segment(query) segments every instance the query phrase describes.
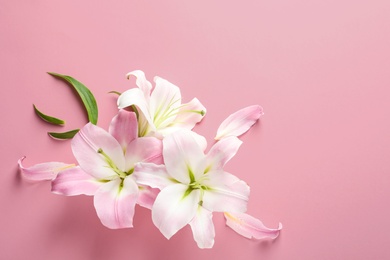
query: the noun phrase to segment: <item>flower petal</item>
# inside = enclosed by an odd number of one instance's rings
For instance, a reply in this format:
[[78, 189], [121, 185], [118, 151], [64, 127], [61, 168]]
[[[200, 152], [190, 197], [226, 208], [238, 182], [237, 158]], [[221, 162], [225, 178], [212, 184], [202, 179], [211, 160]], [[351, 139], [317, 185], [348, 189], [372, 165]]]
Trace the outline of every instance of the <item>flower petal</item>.
[[139, 205], [148, 209], [152, 209], [152, 207], [158, 194], [159, 194], [160, 190], [155, 188], [152, 188], [144, 186], [139, 186], [139, 192], [137, 202]]
[[190, 130], [199, 122], [202, 120], [206, 112], [206, 109], [200, 102], [197, 98], [194, 98], [188, 103], [182, 105], [179, 110], [177, 116], [170, 126], [176, 126]]
[[194, 190], [187, 194], [188, 186], [181, 184], [173, 184], [162, 190], [157, 197], [152, 209], [152, 218], [153, 222], [163, 235], [168, 239], [192, 220], [196, 213], [200, 196], [200, 190]]
[[145, 97], [146, 98], [150, 97], [150, 93], [152, 88], [152, 84], [147, 80], [143, 71], [139, 70], [135, 70], [135, 71], [130, 72], [125, 76], [129, 79], [131, 75], [135, 76], [136, 78], [136, 84], [139, 88], [144, 93]]
[[86, 173], [79, 167], [74, 167], [61, 172], [57, 176], [57, 178], [52, 181], [52, 192], [56, 194], [71, 196], [83, 194], [86, 195], [94, 195], [98, 188], [104, 183], [98, 181], [90, 175]]
[[159, 77], [155, 77], [154, 80], [156, 85], [151, 95], [150, 102], [150, 114], [152, 115], [154, 124], [157, 129], [161, 129], [169, 125], [176, 117], [181, 105], [181, 94], [179, 88], [173, 84], [166, 80]]
[[[180, 130], [164, 138], [163, 143], [163, 155], [165, 164], [168, 172], [171, 176], [177, 180], [182, 183], [189, 184], [192, 178], [198, 179], [196, 178], [203, 175], [206, 164], [206, 158], [201, 147], [196, 139], [192, 135], [189, 130]], [[194, 176], [190, 176], [191, 173]]]
[[231, 136], [229, 137], [223, 138], [223, 139], [214, 144], [212, 148], [210, 150], [207, 155], [208, 165], [209, 163], [210, 170], [218, 169], [222, 169], [222, 168], [237, 152], [242, 143], [237, 137]]
[[120, 178], [108, 182], [102, 185], [97, 191], [94, 197], [94, 204], [97, 214], [103, 225], [109, 228], [114, 229], [133, 227], [133, 217], [138, 195], [138, 186], [131, 177], [126, 177], [123, 182]]
[[73, 167], [77, 167], [73, 164], [67, 164], [60, 162], [50, 162], [37, 164], [30, 167], [24, 167], [22, 163], [23, 161], [26, 157], [23, 157], [18, 160], [18, 164], [21, 171], [22, 176], [27, 180], [32, 181], [38, 181], [51, 180], [55, 179], [58, 173], [66, 169], [72, 168]]
[[216, 140], [219, 140], [227, 136], [239, 136], [248, 131], [255, 122], [259, 119], [262, 114], [263, 116], [263, 110], [261, 106], [257, 105], [253, 105], [242, 109], [234, 113], [229, 116], [222, 122], [217, 131]]
[[196, 214], [192, 221], [189, 223], [191, 227], [194, 239], [196, 241], [199, 248], [212, 248], [214, 244], [215, 231], [214, 226], [212, 220], [212, 212], [208, 210], [201, 206], [199, 206]]
[[[87, 123], [73, 139], [71, 144], [72, 146], [73, 153], [79, 163], [80, 167], [87, 173], [98, 179], [112, 179], [112, 177], [117, 175], [113, 170], [108, 161], [108, 159], [117, 167], [121, 170], [124, 171], [125, 162], [122, 149], [116, 139], [100, 127]], [[106, 158], [103, 154], [97, 151], [101, 150], [110, 158]]]
[[211, 188], [204, 191], [203, 202], [202, 206], [211, 211], [222, 212], [245, 212], [247, 208], [247, 204], [249, 196], [250, 190], [249, 186], [243, 181], [239, 179], [233, 175], [229, 173], [220, 171], [216, 171], [207, 173], [207, 177], [203, 183], [206, 186]]
[[260, 239], [268, 238], [273, 239], [277, 238], [282, 228], [282, 224], [280, 223], [278, 229], [272, 229], [268, 228], [259, 220], [247, 214], [243, 213], [231, 213], [225, 212], [224, 215], [226, 219], [226, 225], [231, 228], [239, 234], [247, 238], [251, 238]]
[[144, 137], [138, 138], [133, 140], [128, 146], [125, 156], [126, 165], [125, 170], [127, 171], [134, 168], [136, 163], [141, 162], [151, 162], [157, 164], [163, 164], [162, 151], [162, 141], [154, 137]]
[[124, 151], [126, 151], [128, 144], [133, 140], [138, 137], [138, 125], [136, 115], [135, 113], [121, 109], [115, 117], [113, 118], [109, 127], [109, 132], [119, 143]]
[[149, 108], [149, 103], [145, 98], [144, 93], [138, 88], [132, 88], [122, 93], [119, 97], [117, 101], [118, 108], [121, 109], [135, 105], [137, 108], [139, 113], [142, 113], [149, 124], [153, 126], [153, 122], [150, 115]]
[[135, 167], [133, 174], [134, 178], [135, 178], [137, 183], [143, 185], [149, 186], [155, 188], [162, 189], [169, 185], [176, 183], [171, 178], [169, 174], [167, 173], [165, 165], [158, 165], [151, 163], [138, 163]]

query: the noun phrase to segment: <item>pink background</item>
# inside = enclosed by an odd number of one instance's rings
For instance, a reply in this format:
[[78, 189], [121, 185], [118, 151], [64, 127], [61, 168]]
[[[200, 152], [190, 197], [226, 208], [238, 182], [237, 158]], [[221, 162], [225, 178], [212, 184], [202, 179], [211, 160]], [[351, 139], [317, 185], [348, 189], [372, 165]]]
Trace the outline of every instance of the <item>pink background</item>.
[[[266, 259], [389, 259], [390, 217], [389, 203], [390, 195], [390, 101], [390, 2], [377, 0], [305, 0], [195, 1], [105, 1], [12, 1], [0, 0], [1, 147], [0, 234], [0, 259]], [[157, 74], [180, 86], [185, 102], [197, 96], [209, 111], [205, 119], [196, 129], [211, 141], [219, 124], [229, 114], [247, 105], [258, 104], [264, 106], [265, 116], [243, 139], [244, 143], [238, 154], [225, 168], [252, 186], [248, 212], [264, 221], [267, 226], [276, 227], [279, 221], [285, 226], [279, 238], [273, 242], [246, 240], [225, 226], [222, 214], [215, 214], [216, 242], [212, 250], [198, 250], [188, 226], [168, 241], [153, 226], [149, 211], [137, 207], [134, 229], [111, 230], [102, 226], [94, 210], [91, 196], [66, 197], [50, 194], [50, 183], [30, 184], [21, 179], [15, 162], [22, 156], [27, 154], [26, 165], [49, 161], [74, 162], [69, 141], [61, 142], [53, 140], [46, 135], [46, 131], [64, 131], [82, 126], [87, 121], [81, 106], [69, 86], [45, 73], [51, 71], [71, 75], [87, 85], [96, 96], [100, 110], [99, 125], [106, 128], [117, 110], [115, 96], [106, 93], [112, 90], [123, 91], [136, 85], [125, 79], [125, 73], [135, 69], [143, 69], [150, 80]], [[68, 120], [64, 128], [49, 125], [37, 119], [32, 108], [33, 102], [44, 112]]]

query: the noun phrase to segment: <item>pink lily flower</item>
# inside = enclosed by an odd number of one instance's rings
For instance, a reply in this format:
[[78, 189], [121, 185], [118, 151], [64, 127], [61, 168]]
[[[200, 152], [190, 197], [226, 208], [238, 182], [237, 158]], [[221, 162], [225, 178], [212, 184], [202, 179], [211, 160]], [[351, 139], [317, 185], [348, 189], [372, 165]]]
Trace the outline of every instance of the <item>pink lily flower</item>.
[[[101, 221], [106, 227], [114, 229], [132, 227], [134, 212], [136, 203], [147, 208], [151, 208], [159, 190], [138, 184], [134, 174], [136, 162], [146, 162], [158, 164], [162, 164], [162, 141], [153, 137], [137, 138], [137, 120], [135, 114], [121, 109], [118, 114], [114, 117], [109, 128], [109, 133], [103, 129], [90, 123], [84, 126], [72, 140], [71, 144], [74, 155], [80, 166], [75, 166], [58, 163], [47, 163], [25, 168], [20, 164], [23, 174], [31, 179], [52, 179], [52, 193], [70, 196], [83, 194], [94, 196], [94, 204], [97, 214]], [[51, 165], [55, 168], [50, 169]]]
[[154, 136], [161, 138], [172, 132], [182, 129], [186, 129], [191, 130], [196, 124], [202, 120], [206, 112], [205, 107], [195, 98], [188, 103], [182, 104], [181, 97], [181, 93], [179, 88], [165, 79], [156, 76], [154, 79], [155, 83], [155, 87], [152, 91], [152, 84], [145, 78], [145, 74], [140, 69], [127, 74], [127, 77], [136, 76], [136, 84], [139, 88], [133, 88], [126, 91], [121, 94], [118, 99], [118, 108], [121, 109], [129, 107], [133, 108], [138, 114], [139, 136]]
[[215, 233], [212, 218], [212, 212], [245, 212], [250, 189], [246, 183], [233, 175], [224, 171], [223, 166], [234, 156], [242, 142], [236, 137], [228, 137], [216, 143], [205, 156], [203, 149], [197, 140], [185, 130], [181, 130], [169, 135], [163, 139], [163, 153], [165, 165], [160, 165], [140, 163], [135, 167], [137, 181], [142, 184], [161, 189], [152, 208], [152, 220], [162, 233], [168, 239], [187, 224], [191, 226], [194, 238], [200, 248], [209, 248], [213, 247]]

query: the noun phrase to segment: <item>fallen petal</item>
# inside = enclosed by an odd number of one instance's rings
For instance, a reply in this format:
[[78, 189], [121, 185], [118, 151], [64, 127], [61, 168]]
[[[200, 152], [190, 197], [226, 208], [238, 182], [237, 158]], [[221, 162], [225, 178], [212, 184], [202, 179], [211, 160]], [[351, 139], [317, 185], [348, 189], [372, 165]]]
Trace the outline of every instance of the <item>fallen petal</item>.
[[217, 131], [216, 140], [219, 140], [225, 137], [230, 136], [239, 136], [243, 134], [250, 129], [253, 124], [259, 119], [262, 114], [263, 116], [263, 110], [261, 106], [257, 105], [253, 105], [242, 109], [234, 113], [229, 116], [222, 122]]
[[77, 167], [73, 164], [67, 164], [59, 162], [50, 162], [37, 164], [30, 167], [24, 167], [22, 163], [23, 161], [26, 157], [22, 157], [22, 158], [18, 160], [18, 164], [21, 171], [22, 176], [27, 180], [32, 181], [38, 181], [51, 180], [55, 179], [58, 173], [67, 169], [74, 167]]
[[277, 229], [272, 229], [268, 228], [259, 220], [245, 213], [231, 213], [225, 212], [224, 215], [226, 219], [226, 225], [231, 228], [239, 234], [247, 238], [263, 239], [268, 238], [273, 239], [277, 238], [282, 228], [282, 224], [280, 222]]

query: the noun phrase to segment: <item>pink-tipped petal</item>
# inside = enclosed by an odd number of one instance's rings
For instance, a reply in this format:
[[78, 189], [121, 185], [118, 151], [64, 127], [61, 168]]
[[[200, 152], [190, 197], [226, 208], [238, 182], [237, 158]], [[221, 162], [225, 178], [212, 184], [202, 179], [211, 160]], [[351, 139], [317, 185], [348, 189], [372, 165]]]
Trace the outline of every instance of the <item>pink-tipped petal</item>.
[[115, 117], [113, 118], [109, 127], [109, 132], [119, 143], [124, 151], [126, 151], [128, 144], [133, 140], [138, 137], [138, 125], [136, 115], [135, 113], [121, 109]]
[[138, 163], [135, 167], [133, 174], [134, 178], [135, 178], [137, 183], [143, 185], [149, 186], [155, 188], [162, 189], [169, 185], [176, 183], [171, 179], [171, 178], [169, 174], [167, 173], [165, 165], [158, 165], [151, 163]]
[[247, 204], [249, 196], [250, 190], [249, 186], [243, 181], [239, 179], [233, 175], [226, 172], [217, 171], [215, 172], [211, 172], [207, 174], [207, 179], [202, 183], [211, 189], [206, 191], [205, 189], [203, 199], [203, 207], [211, 211], [222, 212], [245, 212], [247, 208]]
[[173, 84], [166, 80], [159, 77], [154, 78], [156, 85], [151, 95], [150, 102], [150, 112], [153, 117], [154, 124], [158, 130], [165, 127], [172, 123], [176, 117], [181, 105], [181, 94], [179, 88]]
[[247, 238], [263, 239], [268, 238], [273, 239], [277, 238], [282, 228], [282, 224], [280, 222], [277, 229], [272, 229], [268, 228], [259, 220], [245, 213], [231, 213], [226, 212], [224, 213], [226, 220], [226, 225], [231, 228], [239, 234]]
[[166, 238], [172, 237], [175, 233], [186, 225], [192, 220], [196, 213], [200, 196], [200, 190], [192, 190], [189, 194], [187, 191], [189, 186], [181, 184], [173, 184], [162, 190], [157, 197], [152, 209], [152, 218], [153, 222], [156, 226]]
[[188, 103], [182, 105], [178, 112], [177, 116], [172, 124], [174, 126], [176, 126], [190, 130], [199, 122], [202, 120], [206, 112], [206, 109], [200, 102], [197, 98], [194, 98]]
[[148, 123], [152, 126], [153, 122], [150, 115], [149, 108], [149, 103], [145, 98], [144, 94], [141, 90], [137, 88], [133, 88], [126, 91], [122, 93], [119, 97], [117, 101], [118, 108], [121, 109], [135, 105], [137, 108], [138, 112], [143, 114]]
[[151, 95], [150, 94], [152, 88], [152, 84], [147, 80], [143, 71], [139, 70], [134, 70], [136, 71], [129, 72], [126, 76], [129, 80], [130, 76], [135, 76], [136, 78], [136, 84], [139, 88], [144, 94], [146, 99], [147, 98]]
[[191, 227], [194, 239], [196, 241], [199, 248], [212, 248], [214, 244], [215, 231], [214, 226], [212, 220], [212, 212], [209, 211], [201, 206], [199, 206], [196, 214], [192, 221], [189, 223]]
[[259, 119], [262, 114], [263, 116], [263, 110], [261, 106], [257, 105], [253, 105], [242, 109], [234, 113], [229, 116], [222, 122], [217, 131], [216, 140], [219, 140], [225, 137], [230, 136], [239, 136], [243, 134], [250, 129], [253, 124]]
[[97, 191], [94, 197], [94, 204], [97, 214], [103, 225], [111, 229], [128, 228], [133, 227], [133, 218], [138, 195], [138, 186], [131, 177], [126, 177], [123, 182], [120, 178], [108, 182], [102, 185]]
[[139, 193], [137, 201], [137, 205], [138, 204], [143, 207], [148, 209], [152, 209], [152, 207], [156, 199], [156, 198], [160, 191], [159, 189], [147, 187], [145, 186], [139, 186]]
[[56, 194], [71, 196], [84, 194], [85, 195], [94, 195], [97, 190], [103, 183], [97, 180], [90, 175], [86, 173], [79, 167], [74, 167], [61, 172], [57, 176], [57, 178], [52, 181], [52, 192]]
[[80, 167], [87, 173], [93, 176], [97, 179], [112, 179], [112, 177], [117, 175], [110, 165], [109, 160], [118, 168], [123, 171], [125, 166], [125, 161], [122, 148], [116, 139], [103, 129], [90, 123], [88, 123], [76, 134], [71, 143], [72, 147], [73, 153], [79, 163]]
[[191, 180], [190, 178], [190, 174], [194, 175], [195, 179], [203, 174], [206, 164], [206, 158], [201, 147], [196, 139], [192, 135], [189, 130], [180, 130], [164, 138], [163, 143], [163, 155], [165, 164], [168, 172], [171, 176], [177, 180], [182, 183], [189, 184]]
[[65, 170], [69, 168], [76, 167], [74, 164], [67, 164], [59, 162], [50, 162], [37, 164], [30, 167], [24, 167], [22, 163], [25, 158], [26, 157], [23, 157], [17, 161], [22, 175], [26, 180], [33, 181], [38, 181], [51, 180], [55, 179], [58, 173]]
[[238, 138], [234, 136], [230, 136], [230, 137], [223, 138], [223, 139], [214, 144], [212, 148], [210, 150], [207, 155], [208, 165], [209, 163], [210, 170], [218, 169], [222, 169], [222, 168], [237, 152], [242, 143]]
[[149, 162], [157, 164], [163, 164], [162, 151], [162, 141], [156, 138], [152, 137], [143, 137], [135, 139], [128, 145], [127, 150], [125, 155], [126, 165], [125, 170], [128, 171], [134, 168], [136, 163], [141, 162]]

